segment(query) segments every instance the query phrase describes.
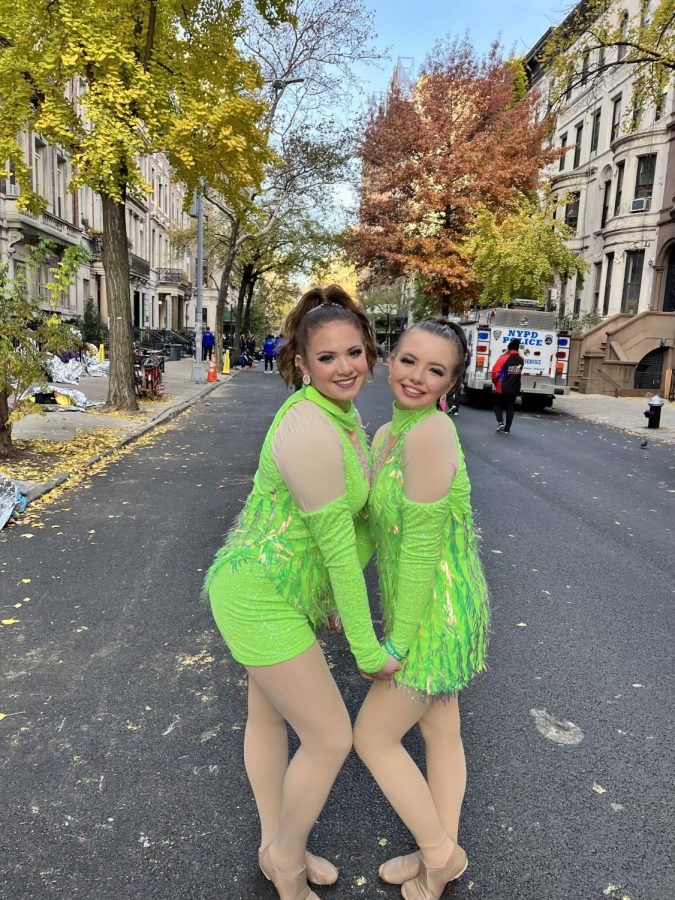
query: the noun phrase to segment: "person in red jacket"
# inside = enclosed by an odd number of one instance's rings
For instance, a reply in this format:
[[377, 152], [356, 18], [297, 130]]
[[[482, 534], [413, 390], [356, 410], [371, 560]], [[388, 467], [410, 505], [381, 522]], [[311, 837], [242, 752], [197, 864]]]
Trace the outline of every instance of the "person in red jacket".
[[[494, 410], [498, 424], [497, 431], [509, 435], [514, 416], [516, 399], [521, 389], [521, 377], [525, 361], [519, 352], [520, 340], [515, 338], [509, 342], [506, 353], [502, 354], [494, 365], [491, 375], [496, 394], [496, 400]], [[504, 413], [506, 418], [504, 423]]]

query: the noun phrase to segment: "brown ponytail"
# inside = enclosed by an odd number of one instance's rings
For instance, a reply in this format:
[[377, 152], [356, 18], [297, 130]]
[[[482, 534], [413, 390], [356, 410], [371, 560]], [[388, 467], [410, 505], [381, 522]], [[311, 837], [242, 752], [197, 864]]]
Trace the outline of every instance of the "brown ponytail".
[[296, 355], [305, 357], [310, 336], [313, 331], [335, 321], [351, 323], [361, 331], [369, 368], [371, 373], [377, 359], [377, 346], [374, 331], [364, 310], [339, 286], [334, 284], [327, 287], [315, 287], [306, 292], [286, 318], [283, 331], [285, 342], [279, 353], [278, 370], [287, 385], [297, 384], [301, 376], [295, 364]]

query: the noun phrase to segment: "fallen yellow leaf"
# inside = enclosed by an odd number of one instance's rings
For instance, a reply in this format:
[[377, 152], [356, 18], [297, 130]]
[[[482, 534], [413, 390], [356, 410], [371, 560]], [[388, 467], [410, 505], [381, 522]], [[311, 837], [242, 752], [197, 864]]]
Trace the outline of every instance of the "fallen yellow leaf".
[[386, 838], [380, 838], [378, 841], [378, 845], [381, 847], [383, 847], [387, 845], [388, 841]]
[[4, 626], [6, 626], [19, 623], [20, 620], [9, 618], [11, 619], [4, 619], [0, 620], [0, 624]]
[[599, 794], [603, 794], [607, 792], [605, 788], [596, 783], [594, 783], [592, 787], [593, 791]]
[[363, 876], [360, 876], [356, 877], [355, 882], [357, 886], [362, 886], [366, 884], [367, 884], [367, 879]]

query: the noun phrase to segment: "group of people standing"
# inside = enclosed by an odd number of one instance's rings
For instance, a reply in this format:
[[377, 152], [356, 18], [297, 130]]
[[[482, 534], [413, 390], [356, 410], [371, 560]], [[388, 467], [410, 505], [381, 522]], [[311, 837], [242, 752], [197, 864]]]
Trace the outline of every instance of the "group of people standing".
[[[414, 838], [416, 850], [383, 863], [379, 873], [383, 880], [400, 886], [404, 900], [439, 900], [446, 886], [467, 869], [467, 855], [458, 842], [459, 817], [467, 780], [457, 695], [485, 666], [489, 618], [487, 588], [476, 548], [467, 471], [454, 423], [437, 409], [437, 403], [455, 387], [464, 367], [467, 342], [460, 327], [443, 319], [428, 319], [407, 329], [389, 357], [389, 380], [393, 397], [392, 419], [376, 433], [371, 448], [353, 402], [378, 358], [375, 336], [365, 312], [338, 286], [309, 290], [288, 316], [277, 365], [286, 385], [303, 384], [280, 408], [265, 438], [250, 496], [204, 582], [215, 620], [232, 655], [248, 672], [248, 715], [244, 743], [244, 761], [260, 818], [259, 866], [282, 900], [319, 900], [309, 885], [332, 885], [340, 874], [332, 863], [307, 851], [307, 839], [352, 745]], [[323, 626], [344, 634], [356, 671], [371, 684], [354, 726], [315, 635]], [[362, 569], [376, 552], [384, 633], [381, 640], [375, 633]], [[402, 736], [418, 724], [426, 752], [426, 778], [402, 745]], [[289, 763], [287, 722], [299, 737], [299, 748]]]

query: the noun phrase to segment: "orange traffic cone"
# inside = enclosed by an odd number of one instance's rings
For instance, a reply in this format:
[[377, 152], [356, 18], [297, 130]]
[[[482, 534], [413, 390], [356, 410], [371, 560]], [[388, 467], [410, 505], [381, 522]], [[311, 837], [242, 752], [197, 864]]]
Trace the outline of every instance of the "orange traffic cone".
[[217, 369], [215, 361], [211, 359], [209, 366], [207, 377], [207, 382], [217, 382], [218, 380]]

